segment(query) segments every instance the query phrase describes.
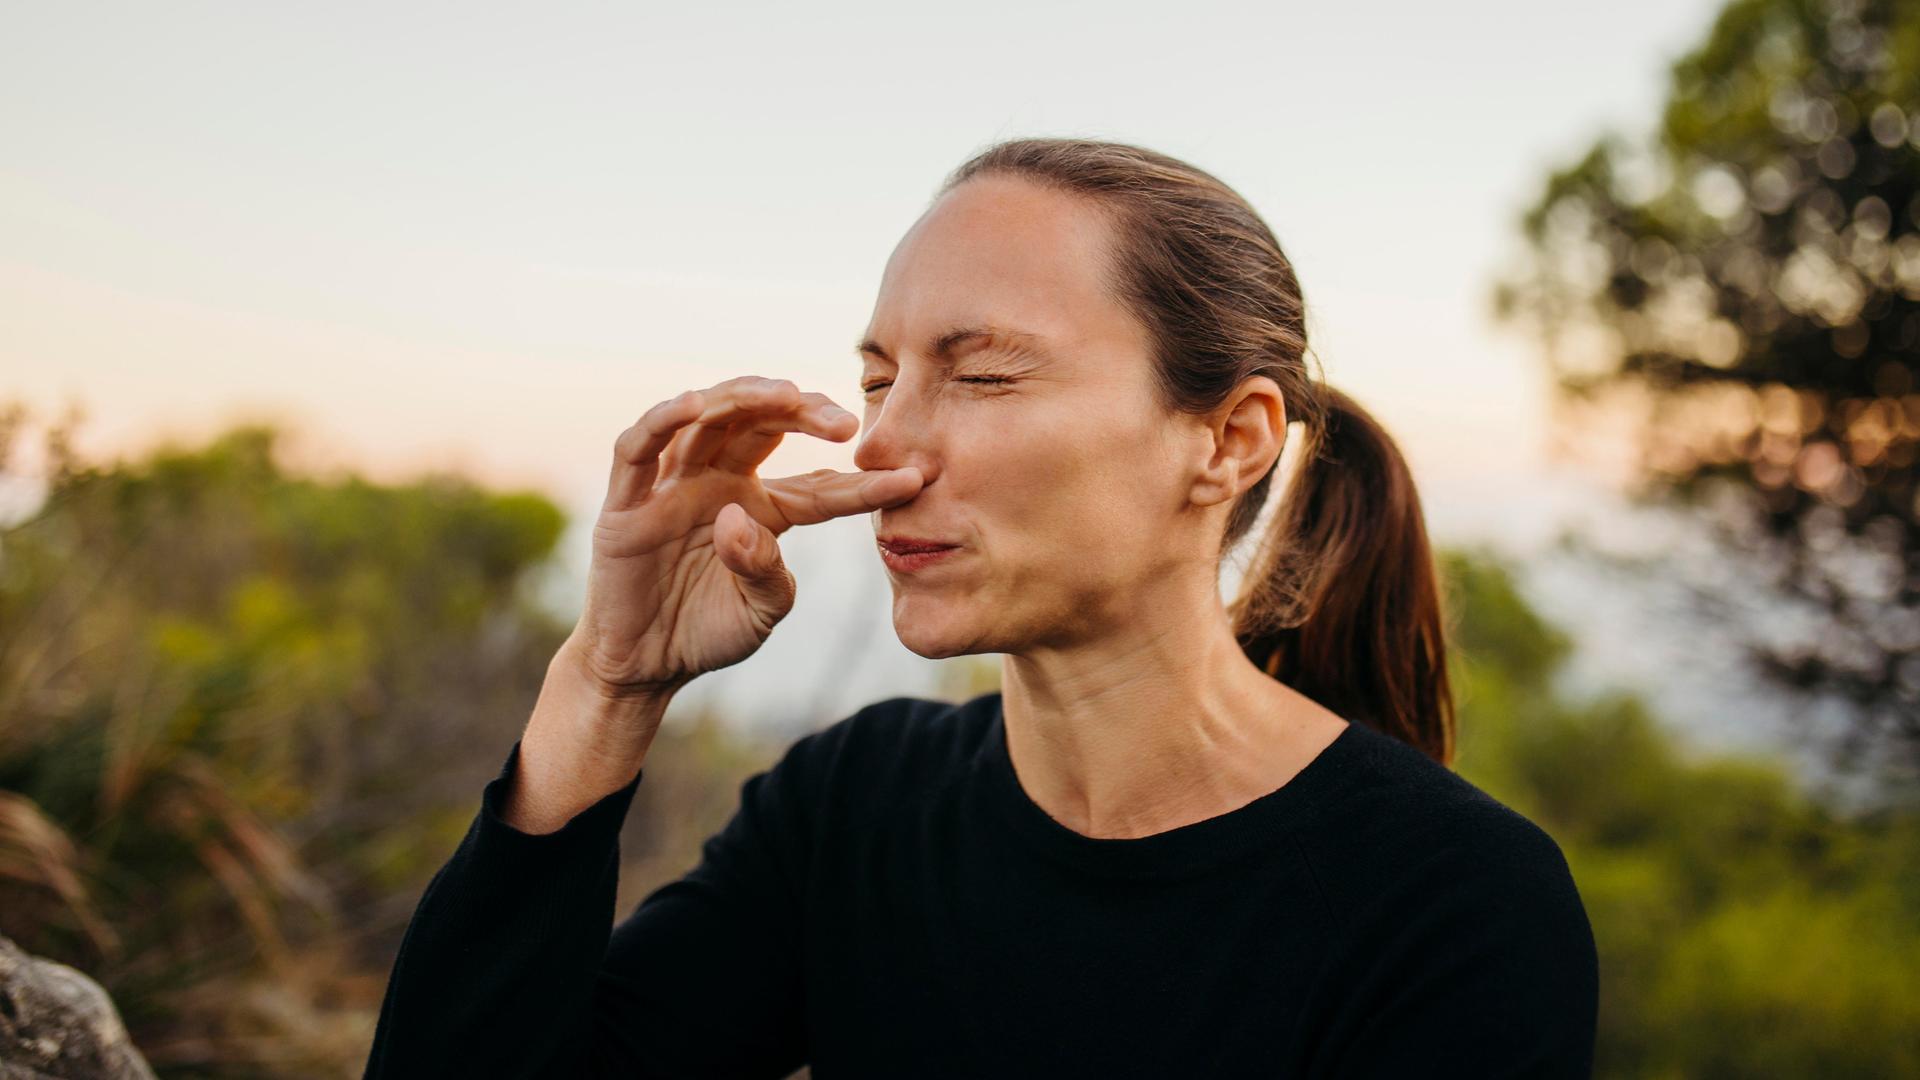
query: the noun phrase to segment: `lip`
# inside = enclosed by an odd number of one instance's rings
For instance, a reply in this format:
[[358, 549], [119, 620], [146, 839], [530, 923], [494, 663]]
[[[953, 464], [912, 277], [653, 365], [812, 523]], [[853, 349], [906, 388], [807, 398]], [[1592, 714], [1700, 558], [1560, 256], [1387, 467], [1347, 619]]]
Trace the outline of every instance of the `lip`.
[[883, 549], [899, 554], [906, 554], [957, 547], [957, 545], [935, 539], [898, 535], [877, 536], [876, 541]]
[[918, 570], [948, 559], [960, 550], [960, 546], [922, 538], [891, 536], [876, 539], [883, 563], [891, 570], [904, 572]]

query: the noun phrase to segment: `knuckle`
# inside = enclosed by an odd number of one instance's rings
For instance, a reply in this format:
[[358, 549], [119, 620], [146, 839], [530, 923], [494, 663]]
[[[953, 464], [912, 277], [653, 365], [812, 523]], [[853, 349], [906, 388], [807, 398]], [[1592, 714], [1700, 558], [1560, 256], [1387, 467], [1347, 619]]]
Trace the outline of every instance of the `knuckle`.
[[688, 397], [690, 392], [688, 392], [657, 402], [644, 412], [641, 418], [642, 422], [650, 420], [669, 408]]
[[779, 379], [756, 375], [742, 375], [724, 381], [716, 385], [715, 389], [730, 389], [736, 392], [745, 392], [758, 391], [764, 394], [770, 392], [779, 397], [790, 391], [798, 391], [798, 385], [789, 379]]
[[689, 395], [681, 396], [662, 403], [651, 409], [643, 419], [643, 427], [650, 433], [659, 433], [676, 425], [665, 418], [671, 410], [670, 407], [686, 399]]

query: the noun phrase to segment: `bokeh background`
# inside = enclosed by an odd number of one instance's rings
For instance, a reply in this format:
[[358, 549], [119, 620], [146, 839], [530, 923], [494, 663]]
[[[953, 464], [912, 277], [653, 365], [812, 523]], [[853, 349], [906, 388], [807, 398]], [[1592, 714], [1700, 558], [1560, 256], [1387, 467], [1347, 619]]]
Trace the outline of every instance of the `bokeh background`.
[[[1602, 959], [1600, 1076], [1920, 1076], [1920, 251], [1920, 4], [1910, 0], [1625, 0], [1548, 4], [1489, 0], [1449, 5], [1095, 4], [878, 5], [0, 4], [0, 936], [90, 974], [111, 993], [138, 1048], [164, 1078], [358, 1076], [397, 941], [426, 881], [455, 846], [530, 709], [547, 659], [578, 615], [591, 525], [615, 435], [654, 402], [743, 373], [789, 378], [857, 409], [858, 340], [886, 257], [948, 170], [997, 137], [1038, 134], [1124, 139], [1186, 158], [1236, 187], [1269, 219], [1304, 283], [1317, 368], [1382, 419], [1410, 459], [1445, 569], [1462, 724], [1461, 773], [1544, 826], [1568, 854]], [[926, 661], [898, 644], [868, 522], [853, 517], [782, 537], [801, 587], [796, 610], [754, 658], [697, 680], [674, 703], [624, 833], [620, 911], [683, 870], [736, 803], [739, 783], [797, 736], [893, 693], [959, 699], [995, 685], [997, 657]], [[763, 472], [851, 469], [852, 446], [793, 436]]]

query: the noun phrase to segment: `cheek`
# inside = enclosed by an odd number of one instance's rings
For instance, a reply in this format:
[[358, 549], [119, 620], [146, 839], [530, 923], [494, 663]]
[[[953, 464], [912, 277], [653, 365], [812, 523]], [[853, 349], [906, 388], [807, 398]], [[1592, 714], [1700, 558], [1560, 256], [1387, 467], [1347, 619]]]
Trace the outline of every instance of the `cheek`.
[[967, 442], [964, 469], [966, 481], [954, 487], [1004, 546], [1016, 544], [1027, 553], [1022, 561], [1063, 562], [1115, 556], [1136, 548], [1143, 537], [1164, 536], [1168, 461], [1154, 432], [1090, 418], [1087, 410], [1034, 410], [1021, 417], [974, 433]]
[[1090, 420], [1086, 411], [1039, 403], [1014, 403], [989, 421], [971, 427], [949, 463], [964, 466], [970, 490], [981, 498], [992, 498], [998, 493], [1010, 498], [1044, 497], [1049, 503], [1064, 504], [1074, 500], [1062, 498], [1068, 491], [1081, 495], [1110, 483], [1124, 474], [1124, 463], [1115, 460], [1116, 453], [1124, 454], [1126, 438], [1108, 425]]

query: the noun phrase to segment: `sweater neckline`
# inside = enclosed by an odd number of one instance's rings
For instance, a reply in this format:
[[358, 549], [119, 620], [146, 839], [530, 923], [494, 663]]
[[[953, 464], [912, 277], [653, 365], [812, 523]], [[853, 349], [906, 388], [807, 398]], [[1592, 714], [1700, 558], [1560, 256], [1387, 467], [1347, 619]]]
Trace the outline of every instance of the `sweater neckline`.
[[1177, 877], [1198, 873], [1259, 850], [1288, 842], [1352, 781], [1367, 738], [1386, 738], [1354, 720], [1285, 784], [1228, 812], [1142, 837], [1104, 838], [1087, 836], [1054, 819], [1026, 793], [1010, 760], [1001, 695], [994, 693], [983, 764], [991, 802], [1016, 834], [1046, 855], [1095, 875], [1132, 878]]

